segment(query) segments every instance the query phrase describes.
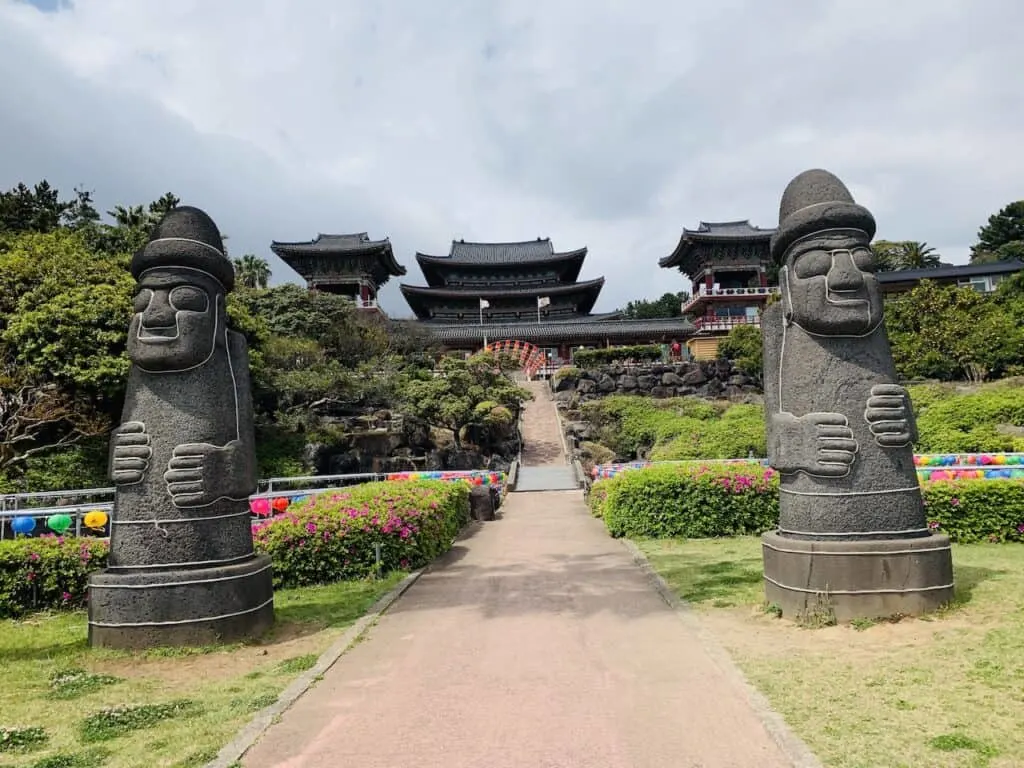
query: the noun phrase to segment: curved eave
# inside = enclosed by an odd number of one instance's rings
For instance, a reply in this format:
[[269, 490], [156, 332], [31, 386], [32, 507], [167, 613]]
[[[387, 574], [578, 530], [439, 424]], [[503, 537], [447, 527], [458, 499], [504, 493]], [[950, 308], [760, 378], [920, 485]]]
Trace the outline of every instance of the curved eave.
[[593, 295], [595, 299], [603, 287], [605, 280], [603, 276], [592, 280], [569, 284], [548, 285], [510, 289], [485, 287], [475, 288], [455, 288], [420, 286], [400, 284], [401, 292], [408, 298], [413, 296], [430, 297], [441, 299], [463, 299], [468, 300], [514, 298], [526, 298], [540, 296], [563, 296], [577, 294]]
[[669, 255], [660, 259], [658, 265], [663, 268], [681, 267], [685, 270], [687, 266], [686, 261], [697, 244], [721, 242], [736, 243], [750, 242], [755, 243], [769, 243], [775, 230], [769, 230], [754, 234], [745, 233], [737, 234], [708, 233], [684, 229], [679, 241], [674, 251]]
[[369, 242], [356, 247], [324, 247], [314, 242], [284, 242], [272, 241], [270, 250], [290, 266], [292, 258], [325, 256], [342, 260], [348, 257], [378, 256], [380, 264], [388, 274], [398, 277], [407, 275], [407, 269], [396, 261], [389, 239]]
[[443, 344], [479, 344], [485, 339], [492, 342], [503, 339], [518, 339], [534, 342], [559, 342], [566, 343], [634, 340], [667, 341], [676, 338], [681, 339], [691, 336], [696, 332], [693, 324], [682, 318], [654, 320], [597, 320], [589, 319], [565, 321], [476, 324], [472, 323], [453, 325], [420, 323], [422, 327]]
[[492, 273], [515, 270], [552, 269], [558, 270], [561, 278], [570, 283], [577, 280], [588, 252], [587, 246], [573, 251], [555, 253], [541, 258], [531, 258], [518, 261], [493, 261], [462, 259], [454, 259], [449, 256], [437, 256], [416, 252], [415, 257], [428, 283], [434, 285], [443, 285], [445, 276], [453, 270]]

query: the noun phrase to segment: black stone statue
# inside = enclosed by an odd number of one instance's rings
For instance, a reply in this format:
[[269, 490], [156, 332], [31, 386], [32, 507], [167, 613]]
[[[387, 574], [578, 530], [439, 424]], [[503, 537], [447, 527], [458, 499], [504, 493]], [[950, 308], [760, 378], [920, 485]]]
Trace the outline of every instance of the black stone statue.
[[179, 207], [169, 212], [155, 229], [147, 246], [133, 257], [130, 269], [138, 284], [127, 344], [131, 366], [121, 424], [111, 438], [111, 476], [116, 488], [108, 569], [91, 578], [89, 590], [89, 637], [91, 645], [130, 648], [157, 645], [191, 645], [240, 639], [261, 633], [274, 622], [270, 558], [254, 554], [248, 498], [257, 485], [253, 418], [247, 348], [244, 336], [228, 328], [225, 300], [234, 283], [233, 266], [223, 251], [222, 237], [213, 221], [199, 208]]
[[773, 259], [779, 264], [780, 300], [767, 308], [763, 317], [765, 398], [769, 463], [781, 474], [780, 518], [778, 530], [763, 536], [766, 598], [787, 613], [800, 613], [826, 599], [837, 619], [919, 614], [951, 600], [953, 591], [949, 537], [929, 531], [913, 458], [916, 427], [909, 396], [899, 384], [883, 320], [883, 301], [869, 245], [876, 228], [871, 212], [856, 204], [843, 182], [825, 170], [810, 170], [794, 178], [782, 197], [779, 226], [771, 245]]

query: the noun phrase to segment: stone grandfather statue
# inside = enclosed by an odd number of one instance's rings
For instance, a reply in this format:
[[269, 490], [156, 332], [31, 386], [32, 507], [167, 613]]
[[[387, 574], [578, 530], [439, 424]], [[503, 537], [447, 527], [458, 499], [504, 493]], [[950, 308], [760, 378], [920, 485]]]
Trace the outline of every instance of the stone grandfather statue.
[[771, 244], [772, 257], [779, 266], [780, 299], [766, 309], [762, 319], [768, 463], [780, 473], [780, 516], [778, 529], [763, 536], [766, 598], [787, 613], [800, 614], [826, 600], [838, 620], [924, 613], [949, 601], [954, 593], [949, 537], [929, 531], [913, 457], [916, 426], [908, 393], [898, 382], [883, 318], [883, 301], [869, 245], [876, 229], [871, 212], [856, 203], [843, 183], [826, 170], [809, 170], [794, 178], [782, 196], [779, 225]]
[[215, 223], [201, 210], [185, 206], [171, 210], [155, 229], [147, 246], [133, 257], [130, 268], [138, 283], [126, 345], [131, 365], [121, 425], [112, 434], [110, 470], [115, 489], [108, 568], [89, 580], [89, 637], [91, 645], [132, 648], [159, 645], [190, 645], [241, 639], [261, 633], [274, 622], [270, 559], [254, 554], [248, 498], [257, 485], [253, 419], [247, 347], [244, 337], [228, 327], [225, 299], [234, 284], [234, 271]]

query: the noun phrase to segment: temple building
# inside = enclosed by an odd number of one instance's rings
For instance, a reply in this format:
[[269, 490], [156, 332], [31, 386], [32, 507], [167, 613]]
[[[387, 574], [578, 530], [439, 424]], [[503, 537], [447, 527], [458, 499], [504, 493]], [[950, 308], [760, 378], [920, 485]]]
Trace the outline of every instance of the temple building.
[[392, 276], [399, 277], [406, 274], [406, 269], [396, 262], [389, 238], [372, 240], [364, 233], [333, 235], [318, 234], [317, 239], [300, 242], [272, 242], [270, 249], [306, 281], [308, 288], [350, 297], [360, 309], [378, 310], [377, 292]]
[[778, 291], [771, 271], [770, 240], [775, 230], [753, 226], [748, 220], [726, 222], [701, 222], [696, 230], [684, 229], [678, 245], [670, 255], [659, 260], [659, 267], [676, 268], [689, 277], [691, 284], [691, 298], [683, 307], [683, 314], [693, 318], [694, 334], [685, 342], [689, 353], [694, 359], [713, 359], [717, 353], [718, 340], [739, 324], [760, 325], [760, 315], [770, 295]]
[[663, 320], [623, 320], [620, 313], [591, 314], [605, 281], [603, 277], [580, 281], [579, 276], [587, 254], [587, 247], [558, 253], [548, 237], [529, 241], [492, 243], [453, 241], [447, 255], [437, 256], [415, 253], [427, 286], [400, 285], [402, 292], [419, 321], [426, 325], [447, 349], [472, 351], [499, 340], [520, 340], [542, 347], [553, 361], [569, 361], [573, 350], [581, 347], [681, 341], [694, 330], [682, 317]]

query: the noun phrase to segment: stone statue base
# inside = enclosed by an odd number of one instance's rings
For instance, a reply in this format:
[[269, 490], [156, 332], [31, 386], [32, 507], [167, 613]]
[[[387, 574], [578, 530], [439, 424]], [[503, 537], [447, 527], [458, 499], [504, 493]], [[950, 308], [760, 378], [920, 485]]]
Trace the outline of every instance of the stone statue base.
[[136, 570], [108, 569], [92, 575], [89, 585], [89, 645], [95, 647], [138, 649], [160, 646], [198, 646], [256, 638], [274, 623], [271, 559], [265, 555], [258, 555], [237, 564], [188, 570], [180, 569], [148, 572]]
[[873, 619], [899, 615], [916, 616], [932, 611], [951, 601], [953, 597], [953, 570], [949, 537], [941, 533], [917, 538], [830, 541], [795, 539], [771, 531], [762, 536], [766, 601], [780, 607], [784, 616], [795, 618], [817, 609], [820, 601], [828, 601], [838, 623], [860, 618]]

